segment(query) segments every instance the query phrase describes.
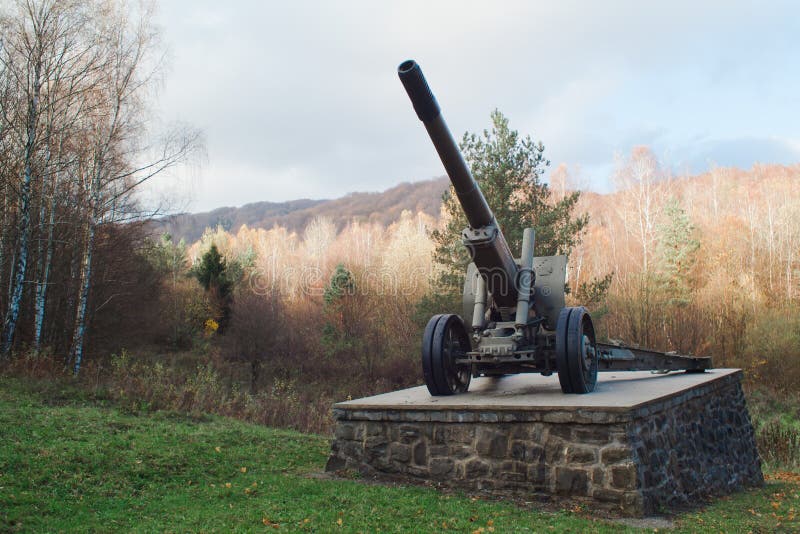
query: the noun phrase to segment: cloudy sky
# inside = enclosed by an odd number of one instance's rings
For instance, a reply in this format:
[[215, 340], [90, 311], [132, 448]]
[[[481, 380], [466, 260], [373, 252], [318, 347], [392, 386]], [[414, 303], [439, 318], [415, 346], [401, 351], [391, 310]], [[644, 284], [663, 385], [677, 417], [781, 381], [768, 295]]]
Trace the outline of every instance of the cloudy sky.
[[418, 60], [456, 135], [489, 127], [489, 112], [496, 107], [509, 117], [512, 127], [543, 142], [553, 166], [566, 162], [590, 188], [607, 191], [615, 154], [626, 154], [634, 145], [651, 145], [663, 163], [680, 172], [704, 170], [711, 165], [748, 167], [754, 162], [800, 162], [800, 10], [796, 2], [472, 2], [466, 1], [340, 2], [220, 0], [162, 0], [158, 17], [171, 65], [157, 104], [162, 119], [188, 122], [205, 132], [207, 156], [200, 169], [161, 178], [153, 187], [181, 195], [185, 210], [199, 211], [257, 201], [339, 197], [347, 192], [383, 190], [401, 182], [424, 180], [444, 173], [395, 73], [398, 64], [409, 57]]

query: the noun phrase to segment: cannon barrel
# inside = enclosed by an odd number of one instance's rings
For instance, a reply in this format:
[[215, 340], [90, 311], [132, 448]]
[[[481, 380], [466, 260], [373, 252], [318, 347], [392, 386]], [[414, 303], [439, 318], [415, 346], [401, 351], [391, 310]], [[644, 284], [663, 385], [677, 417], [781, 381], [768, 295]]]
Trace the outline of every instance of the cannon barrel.
[[419, 119], [423, 122], [440, 157], [471, 227], [478, 228], [488, 225], [495, 219], [492, 212], [481, 191], [477, 185], [448, 127], [441, 114], [441, 110], [436, 99], [432, 93], [418, 64], [411, 59], [402, 63], [398, 69], [398, 75], [411, 101]]
[[503, 307], [514, 307], [517, 302], [517, 283], [519, 270], [507, 243], [483, 194], [473, 177], [441, 113], [440, 107], [429, 87], [418, 64], [412, 60], [407, 60], [398, 66], [398, 75], [413, 105], [418, 117], [423, 123], [439, 155], [470, 225], [463, 233], [463, 240], [497, 305]]

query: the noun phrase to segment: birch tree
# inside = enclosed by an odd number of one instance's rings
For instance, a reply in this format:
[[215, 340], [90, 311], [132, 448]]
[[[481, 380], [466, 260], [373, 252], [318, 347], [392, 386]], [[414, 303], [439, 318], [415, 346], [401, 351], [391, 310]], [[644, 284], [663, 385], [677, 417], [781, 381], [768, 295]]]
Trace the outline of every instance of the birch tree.
[[649, 148], [641, 146], [633, 149], [629, 158], [625, 159], [618, 158], [617, 167], [614, 174], [614, 182], [621, 193], [622, 201], [618, 211], [624, 223], [626, 231], [633, 237], [641, 248], [641, 265], [643, 273], [648, 273], [651, 269], [652, 258], [657, 237], [657, 228], [662, 209], [661, 199], [666, 192], [669, 176], [661, 169], [655, 156]]
[[72, 138], [79, 137], [78, 125], [83, 115], [89, 111], [90, 100], [86, 96], [96, 89], [98, 74], [104, 65], [87, 29], [88, 16], [76, 3], [72, 8], [73, 28], [62, 41], [58, 59], [59, 66], [49, 84], [48, 92], [51, 96], [46, 107], [42, 107], [44, 148], [38, 222], [39, 232], [34, 288], [34, 350], [39, 351], [41, 347], [48, 288], [50, 283], [55, 243], [55, 232], [59, 209], [64, 214], [69, 212], [67, 206], [73, 193], [74, 160], [75, 150]]
[[43, 121], [47, 111], [57, 100], [58, 91], [54, 89], [60, 77], [73, 60], [73, 41], [81, 32], [83, 21], [77, 3], [66, 1], [44, 0], [37, 2], [30, 0], [17, 2], [11, 11], [3, 14], [0, 26], [2, 30], [3, 42], [0, 58], [6, 83], [10, 85], [9, 92], [16, 101], [7, 102], [2, 111], [2, 128], [8, 132], [4, 139], [11, 139], [11, 157], [19, 160], [21, 173], [18, 182], [6, 182], [6, 192], [15, 197], [18, 208], [18, 236], [14, 250], [13, 270], [10, 285], [9, 300], [4, 318], [0, 348], [0, 354], [7, 355], [11, 349], [20, 316], [21, 306], [28, 268], [32, 231], [31, 223], [33, 194], [36, 190], [43, 191], [42, 183], [48, 140], [44, 134]]
[[120, 2], [103, 3], [98, 14], [96, 38], [104, 59], [103, 74], [93, 94], [92, 112], [85, 114], [85, 138], [84, 163], [80, 177], [87, 203], [83, 225], [83, 245], [73, 335], [69, 358], [75, 374], [79, 372], [83, 357], [96, 236], [99, 225], [123, 221], [138, 215], [132, 193], [149, 179], [191, 156], [202, 145], [199, 132], [183, 128], [176, 129], [154, 144], [148, 144], [145, 123], [148, 103], [159, 74], [158, 35], [152, 24], [152, 6], [144, 6], [136, 12]]

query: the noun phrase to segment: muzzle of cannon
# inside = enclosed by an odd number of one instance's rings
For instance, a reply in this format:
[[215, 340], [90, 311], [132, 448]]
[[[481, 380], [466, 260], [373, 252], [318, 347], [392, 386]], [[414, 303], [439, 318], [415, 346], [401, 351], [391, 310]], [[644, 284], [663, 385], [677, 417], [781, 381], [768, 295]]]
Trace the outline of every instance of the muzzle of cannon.
[[535, 234], [533, 229], [525, 229], [519, 258], [514, 257], [488, 203], [474, 178], [443, 118], [441, 109], [417, 63], [409, 59], [398, 66], [398, 75], [444, 166], [469, 225], [462, 233], [462, 242], [470, 253], [472, 262], [467, 269], [463, 295], [464, 317], [452, 314], [439, 314], [430, 319], [423, 334], [422, 363], [425, 382], [431, 395], [449, 395], [466, 392], [472, 377], [537, 372], [547, 375], [557, 372], [563, 393], [587, 393], [594, 390], [599, 370], [616, 370], [701, 371], [711, 367], [710, 359], [644, 350], [626, 346], [597, 343], [591, 316], [585, 307], [565, 307], [566, 256], [534, 257]]
[[427, 83], [418, 64], [413, 61], [405, 61], [398, 69], [399, 76], [411, 100], [418, 117], [424, 124], [448, 175], [469, 223], [462, 235], [464, 241], [496, 302], [502, 307], [517, 306], [517, 288], [515, 282], [519, 274], [519, 270], [507, 243], [483, 194], [474, 179], [441, 113], [440, 108]]

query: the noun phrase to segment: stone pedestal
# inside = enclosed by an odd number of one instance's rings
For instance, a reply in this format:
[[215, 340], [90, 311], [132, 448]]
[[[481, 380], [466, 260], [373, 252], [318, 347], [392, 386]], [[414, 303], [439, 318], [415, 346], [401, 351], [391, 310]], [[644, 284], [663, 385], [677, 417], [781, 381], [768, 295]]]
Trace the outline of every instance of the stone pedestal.
[[391, 479], [413, 479], [446, 486], [520, 496], [528, 500], [539, 499], [576, 502], [626, 515], [647, 515], [676, 506], [691, 505], [709, 497], [763, 483], [754, 435], [740, 384], [741, 370], [717, 369], [698, 374], [676, 373], [658, 376], [647, 372], [601, 373], [595, 392], [585, 395], [562, 395], [556, 376], [523, 375], [475, 379], [468, 394], [446, 397], [431, 397], [424, 386], [336, 404], [334, 410], [337, 424], [327, 471], [356, 470], [370, 476]]

